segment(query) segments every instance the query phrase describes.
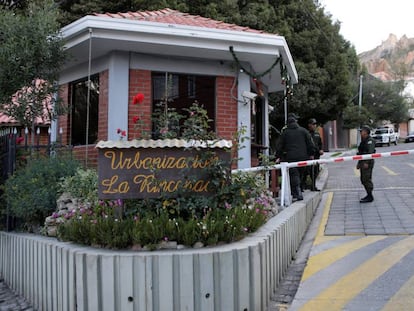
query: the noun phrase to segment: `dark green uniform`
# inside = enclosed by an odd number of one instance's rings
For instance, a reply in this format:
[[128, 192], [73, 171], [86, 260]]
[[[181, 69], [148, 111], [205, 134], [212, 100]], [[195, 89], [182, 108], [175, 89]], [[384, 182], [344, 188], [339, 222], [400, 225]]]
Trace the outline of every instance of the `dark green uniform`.
[[[316, 185], [316, 180], [319, 173], [319, 164], [315, 164], [307, 167], [307, 173], [303, 181], [302, 180], [303, 185], [306, 185], [306, 176], [309, 175], [311, 179], [311, 190], [313, 191], [317, 190]], [[315, 130], [316, 131], [309, 131], [313, 142], [314, 144], [314, 159], [320, 159], [320, 152], [323, 148], [322, 139], [319, 132]]]
[[319, 132], [315, 130], [316, 131], [310, 131], [310, 134], [315, 146], [314, 160], [315, 159], [319, 159], [320, 157], [320, 150], [324, 149], [323, 148], [322, 143], [322, 139]]
[[[372, 177], [372, 173], [374, 165], [374, 159], [367, 160], [359, 160], [357, 166], [360, 170], [360, 178], [361, 182], [365, 189], [368, 195], [372, 196], [373, 186]], [[361, 141], [358, 147], [358, 155], [371, 154], [375, 153], [375, 142], [372, 137], [368, 137]], [[366, 168], [364, 164], [368, 164]]]

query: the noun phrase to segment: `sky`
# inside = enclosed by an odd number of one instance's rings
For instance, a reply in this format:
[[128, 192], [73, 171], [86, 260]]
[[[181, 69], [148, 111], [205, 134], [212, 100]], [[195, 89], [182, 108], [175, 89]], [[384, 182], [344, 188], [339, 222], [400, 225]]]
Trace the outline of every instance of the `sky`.
[[355, 47], [358, 54], [373, 49], [378, 46], [387, 39], [390, 33], [397, 35], [398, 39], [405, 34], [410, 38], [414, 38], [414, 0], [318, 0], [324, 8], [325, 6], [325, 12], [329, 12], [332, 16], [332, 20], [337, 20], [341, 22], [341, 28], [340, 32], [344, 38], [352, 43]]

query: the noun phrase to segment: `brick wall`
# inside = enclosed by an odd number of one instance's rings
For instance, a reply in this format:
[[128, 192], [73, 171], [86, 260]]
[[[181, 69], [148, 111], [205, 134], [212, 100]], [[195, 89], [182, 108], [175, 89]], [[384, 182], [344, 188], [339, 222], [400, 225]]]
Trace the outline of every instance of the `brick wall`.
[[403, 122], [405, 123], [400, 123], [399, 126], [399, 131], [400, 131], [399, 133], [401, 138], [405, 138], [408, 134], [409, 131], [408, 126], [408, 122]]
[[72, 151], [72, 155], [73, 155], [75, 159], [79, 160], [85, 167], [92, 167], [97, 168], [98, 150], [93, 143], [92, 145], [82, 146], [75, 146]]

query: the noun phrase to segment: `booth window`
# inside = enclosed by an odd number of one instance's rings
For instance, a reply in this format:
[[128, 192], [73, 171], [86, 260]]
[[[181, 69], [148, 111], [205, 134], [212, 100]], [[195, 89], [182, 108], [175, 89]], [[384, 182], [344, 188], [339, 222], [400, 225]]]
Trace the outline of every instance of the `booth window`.
[[184, 116], [187, 116], [187, 112], [183, 108], [189, 108], [196, 101], [206, 109], [208, 114], [208, 117], [213, 120], [210, 124], [210, 129], [215, 130], [215, 77], [211, 76], [192, 75], [161, 72], [152, 72], [152, 88], [153, 112], [167, 101], [168, 105], [168, 108], [174, 108], [176, 112]]
[[88, 79], [86, 78], [70, 83], [71, 97], [70, 104], [71, 102], [69, 123], [70, 132], [69, 143], [72, 145], [76, 145], [95, 144], [98, 138], [98, 118], [99, 96], [99, 75], [95, 75], [90, 77], [90, 81], [89, 116], [89, 122], [87, 122], [88, 111], [87, 107], [88, 103]]

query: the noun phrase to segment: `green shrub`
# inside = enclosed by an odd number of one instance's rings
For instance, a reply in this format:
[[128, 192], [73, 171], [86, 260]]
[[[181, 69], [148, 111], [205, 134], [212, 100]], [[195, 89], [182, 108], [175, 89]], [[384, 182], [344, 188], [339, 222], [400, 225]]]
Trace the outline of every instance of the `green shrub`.
[[208, 117], [208, 113], [206, 109], [202, 105], [195, 101], [190, 108], [184, 108], [182, 109], [188, 113], [188, 117], [184, 120], [183, 124], [182, 139], [209, 140], [213, 140], [218, 138], [215, 132], [211, 130], [209, 123], [214, 121]]
[[[215, 169], [211, 171], [215, 189], [214, 194], [207, 196], [184, 195], [173, 198], [167, 197], [152, 199], [135, 200], [99, 201], [95, 204], [88, 204], [63, 216], [55, 215], [68, 219], [58, 226], [58, 235], [60, 239], [81, 244], [109, 248], [126, 248], [135, 245], [139, 245], [148, 249], [155, 249], [161, 242], [172, 241], [188, 246], [193, 246], [197, 241], [207, 245], [215, 245], [219, 243], [228, 243], [239, 240], [256, 230], [265, 223], [269, 215], [273, 215], [277, 205], [271, 194], [267, 192], [265, 183], [262, 174], [253, 173], [229, 174], [218, 164]], [[81, 181], [75, 176], [65, 180], [75, 184], [68, 188], [79, 189], [79, 196], [85, 196], [83, 187], [88, 186], [90, 179], [86, 178]]]
[[28, 162], [26, 166], [16, 171], [5, 183], [3, 196], [10, 209], [10, 214], [20, 219], [24, 225], [30, 228], [42, 225], [46, 216], [55, 210], [58, 193], [58, 183], [62, 177], [73, 175], [79, 166], [78, 162], [72, 159], [52, 158], [42, 158], [40, 159], [33, 159]]
[[68, 214], [69, 221], [58, 226], [58, 235], [62, 240], [75, 242], [80, 244], [111, 248], [125, 248], [137, 244], [153, 250], [161, 241], [175, 241], [179, 244], [191, 246], [200, 241], [205, 245], [215, 245], [220, 242], [228, 243], [239, 240], [248, 234], [255, 231], [266, 222], [268, 213], [275, 205], [273, 198], [267, 193], [263, 193], [258, 196], [247, 199], [243, 205], [232, 205], [228, 203], [222, 208], [210, 208], [206, 207], [201, 215], [197, 215], [195, 212], [182, 215], [173, 207], [177, 200], [170, 200], [158, 201], [158, 207], [142, 214], [138, 213], [126, 212], [120, 218], [118, 211], [125, 206], [123, 201], [102, 201], [91, 207], [83, 207], [78, 210]]
[[62, 182], [59, 185], [60, 192], [67, 192], [75, 198], [79, 199], [83, 202], [88, 202], [94, 205], [98, 200], [98, 177], [96, 169], [84, 169], [79, 167], [74, 175], [64, 177]]

